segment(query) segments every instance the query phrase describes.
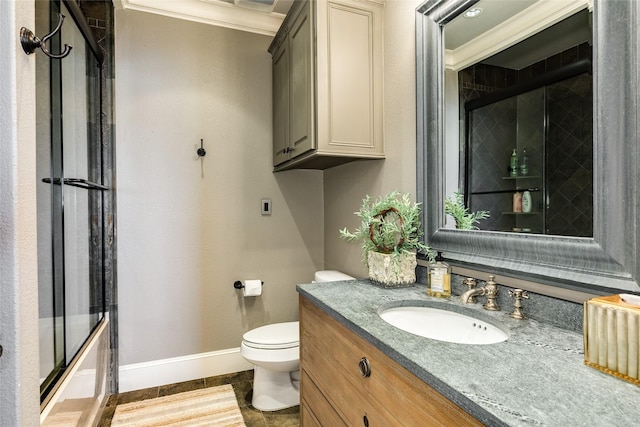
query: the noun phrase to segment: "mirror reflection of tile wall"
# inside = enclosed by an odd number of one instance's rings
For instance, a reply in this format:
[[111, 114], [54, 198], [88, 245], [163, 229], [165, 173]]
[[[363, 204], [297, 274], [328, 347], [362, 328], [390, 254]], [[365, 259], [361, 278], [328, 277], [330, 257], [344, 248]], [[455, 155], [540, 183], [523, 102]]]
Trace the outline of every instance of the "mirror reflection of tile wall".
[[548, 87], [548, 96], [549, 120], [547, 152], [547, 183], [549, 203], [547, 209], [547, 234], [586, 237], [592, 236], [593, 224], [593, 139], [592, 119], [593, 113], [592, 78], [588, 75], [580, 75]]
[[[467, 202], [471, 211], [488, 210], [492, 216], [480, 224], [481, 230], [516, 231], [586, 237], [592, 236], [593, 224], [593, 184], [592, 79], [590, 74], [584, 74], [475, 109], [469, 115], [469, 140], [466, 147], [468, 158], [467, 182], [468, 186]], [[477, 64], [459, 72], [461, 120], [465, 120], [465, 102], [526, 81], [580, 60], [591, 58], [591, 45], [584, 43], [518, 71], [490, 65]], [[526, 148], [529, 161], [529, 172], [526, 177], [509, 178], [509, 158], [514, 148], [520, 157]], [[533, 211], [529, 214], [513, 213], [513, 192], [531, 189]]]

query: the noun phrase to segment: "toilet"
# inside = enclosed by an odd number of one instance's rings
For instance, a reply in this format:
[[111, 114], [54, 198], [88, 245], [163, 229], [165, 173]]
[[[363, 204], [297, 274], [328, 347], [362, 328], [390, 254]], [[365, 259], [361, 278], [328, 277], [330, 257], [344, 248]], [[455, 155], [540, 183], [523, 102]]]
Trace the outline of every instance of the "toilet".
[[[268, 324], [244, 333], [241, 348], [241, 355], [248, 361], [254, 365], [254, 372], [252, 406], [262, 411], [275, 411], [299, 405], [299, 355], [300, 351], [299, 342], [299, 321]], [[354, 280], [354, 278], [343, 273], [333, 270], [316, 271], [314, 282], [325, 282], [345, 280]]]

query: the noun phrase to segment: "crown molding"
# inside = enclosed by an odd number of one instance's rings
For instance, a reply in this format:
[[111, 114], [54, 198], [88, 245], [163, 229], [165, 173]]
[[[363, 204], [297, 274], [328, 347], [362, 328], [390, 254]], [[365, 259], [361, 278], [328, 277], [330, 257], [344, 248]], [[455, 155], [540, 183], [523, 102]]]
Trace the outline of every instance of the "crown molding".
[[273, 12], [269, 13], [254, 11], [244, 8], [237, 7], [230, 3], [220, 0], [115, 0], [122, 9], [140, 11], [222, 27], [271, 36], [275, 35], [285, 17], [284, 14]]
[[445, 54], [445, 65], [446, 69], [457, 71], [475, 63], [479, 62], [533, 35], [571, 15], [587, 7], [591, 9], [591, 0], [564, 0], [562, 1], [540, 1], [506, 21], [454, 50], [446, 49]]

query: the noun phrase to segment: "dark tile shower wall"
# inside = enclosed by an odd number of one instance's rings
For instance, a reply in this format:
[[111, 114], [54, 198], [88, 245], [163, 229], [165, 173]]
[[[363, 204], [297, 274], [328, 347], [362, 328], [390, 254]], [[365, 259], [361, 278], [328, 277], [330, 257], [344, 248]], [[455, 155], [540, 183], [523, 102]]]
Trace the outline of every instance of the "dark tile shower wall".
[[593, 113], [592, 90], [592, 80], [590, 75], [581, 75], [548, 87], [548, 97], [549, 121], [547, 151], [547, 181], [549, 202], [547, 208], [547, 234], [584, 237], [591, 237], [593, 233], [593, 133], [592, 121]]
[[[490, 147], [476, 146], [474, 152], [469, 154], [471, 161], [470, 167], [473, 172], [464, 174], [469, 180], [468, 184], [470, 192], [482, 192], [503, 189], [507, 188], [501, 176], [485, 174], [482, 170], [498, 170], [505, 173], [510, 151], [505, 159], [501, 148], [496, 148], [495, 144], [515, 143], [516, 135], [516, 114], [515, 105], [506, 101], [495, 105], [486, 107], [478, 114], [474, 116], [474, 122], [470, 127], [473, 140], [484, 141], [495, 146]], [[508, 87], [516, 83], [517, 74], [515, 70], [484, 64], [475, 64], [459, 72], [460, 100], [460, 119], [463, 123], [465, 119], [464, 102], [492, 93], [496, 90]], [[501, 212], [511, 209], [510, 204], [505, 202], [505, 195], [495, 194], [486, 194], [469, 200], [470, 211], [486, 210], [491, 212], [491, 216], [483, 222], [483, 229], [499, 230], [505, 228], [510, 229], [514, 226], [508, 222], [514, 218], [504, 218]], [[466, 182], [460, 182], [459, 188], [464, 188]], [[500, 117], [499, 121], [495, 121], [495, 117]], [[461, 145], [466, 148], [463, 140]]]
[[[490, 217], [482, 222], [482, 229], [509, 231], [516, 229], [527, 229], [538, 233], [542, 232], [543, 219], [542, 212], [542, 192], [534, 190], [542, 188], [544, 144], [544, 88], [516, 96], [476, 109], [469, 115], [470, 127], [469, 162], [472, 170], [469, 176], [469, 206], [471, 211], [484, 210], [490, 211]], [[529, 171], [526, 176], [510, 177], [508, 166], [513, 148], [520, 157], [526, 149], [528, 159]], [[532, 213], [513, 214], [513, 194], [517, 191], [522, 191], [531, 189], [533, 204]]]
[[469, 203], [470, 211], [486, 210], [490, 212], [490, 217], [482, 222], [482, 229], [501, 230], [509, 230], [515, 226], [514, 217], [502, 214], [512, 210], [511, 201], [511, 195], [498, 192], [512, 189], [513, 182], [503, 178], [508, 175], [507, 168], [511, 151], [517, 144], [517, 109], [514, 97], [474, 110], [474, 114], [470, 116], [470, 133], [469, 159], [470, 173], [468, 173], [470, 198]]
[[528, 157], [528, 167], [529, 171], [526, 177], [518, 177], [514, 183], [514, 187], [519, 191], [529, 190], [532, 198], [532, 206], [531, 213], [514, 214], [517, 229], [538, 233], [544, 233], [545, 214], [543, 202], [544, 192], [544, 176], [545, 134], [544, 130], [545, 116], [545, 92], [544, 87], [521, 95], [517, 96], [518, 132], [518, 153], [522, 154], [525, 149]]
[[116, 235], [116, 201], [115, 186], [116, 182], [115, 161], [115, 126], [113, 114], [113, 90], [115, 78], [113, 65], [114, 51], [114, 25], [113, 4], [111, 0], [76, 0], [86, 18], [100, 47], [104, 54], [104, 61], [102, 69], [102, 114], [101, 121], [102, 147], [94, 147], [91, 154], [95, 159], [94, 163], [102, 173], [103, 182], [110, 190], [104, 192], [104, 196], [100, 201], [104, 218], [104, 233], [93, 233], [101, 240], [94, 242], [95, 247], [104, 247], [103, 270], [105, 287], [106, 309], [109, 314], [110, 326], [110, 370], [109, 374], [110, 382], [110, 392], [116, 393], [118, 389], [118, 351], [117, 316], [117, 287], [116, 266], [117, 258]]
[[592, 46], [586, 42], [568, 49], [538, 62], [527, 67], [517, 71], [517, 75], [515, 81], [517, 83], [525, 82], [542, 74], [556, 70], [584, 59], [592, 60]]
[[517, 71], [501, 67], [478, 63], [459, 72], [459, 82], [461, 98], [460, 107], [460, 118], [464, 120], [464, 102], [475, 99], [499, 89], [505, 88], [513, 85], [517, 83]]
[[[470, 193], [535, 188], [542, 190], [532, 192], [533, 215], [506, 213], [512, 211], [513, 193], [499, 193], [475, 195], [468, 200], [470, 211], [489, 210], [492, 216], [481, 224], [481, 229], [496, 230], [529, 229], [533, 232], [558, 235], [591, 236], [593, 227], [592, 192], [592, 86], [590, 74], [549, 86], [546, 102], [543, 88], [474, 110], [470, 122], [471, 146], [462, 145], [469, 160], [471, 172], [466, 174]], [[478, 63], [459, 73], [461, 120], [465, 120], [464, 103], [468, 101], [557, 69], [582, 59], [591, 58], [591, 45], [584, 43], [518, 71]], [[515, 147], [520, 155], [525, 147], [529, 160], [529, 179], [505, 179], [508, 175], [509, 156]], [[545, 114], [549, 115], [548, 129], [544, 128]], [[547, 187], [551, 189], [547, 201], [543, 190]], [[568, 102], [558, 100], [565, 96], [569, 98]], [[549, 143], [543, 144], [546, 136]]]

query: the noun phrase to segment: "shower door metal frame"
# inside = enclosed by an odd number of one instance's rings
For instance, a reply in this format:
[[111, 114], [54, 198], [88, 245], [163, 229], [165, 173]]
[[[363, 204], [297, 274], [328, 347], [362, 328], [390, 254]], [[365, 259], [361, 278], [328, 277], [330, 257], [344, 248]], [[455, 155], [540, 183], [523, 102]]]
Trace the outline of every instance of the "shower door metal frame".
[[[102, 184], [103, 176], [102, 168], [103, 160], [102, 125], [102, 67], [104, 56], [95, 39], [79, 7], [74, 1], [55, 0], [49, 2], [50, 25], [55, 26], [63, 5], [72, 19], [65, 22], [65, 26], [75, 25], [84, 40], [87, 55], [91, 55], [93, 59], [85, 63], [85, 71], [86, 79], [76, 84], [94, 85], [86, 89], [91, 98], [87, 103], [87, 118], [91, 116], [97, 119], [95, 123], [87, 121], [87, 160], [87, 178], [66, 177], [64, 173], [63, 157], [64, 147], [62, 97], [62, 62], [66, 59], [50, 59], [50, 124], [51, 128], [50, 155], [50, 177], [37, 178], [51, 187], [51, 213], [52, 277], [51, 281], [53, 297], [52, 305], [54, 319], [60, 314], [62, 318], [62, 358], [54, 357], [54, 367], [41, 386], [41, 409], [45, 406], [82, 352], [87, 342], [105, 319], [106, 310], [104, 261], [105, 253], [104, 244], [105, 228], [103, 211], [104, 207], [104, 191], [109, 188]], [[89, 294], [98, 291], [98, 307], [88, 309], [97, 313], [95, 324], [90, 327], [89, 332], [72, 356], [68, 353], [67, 340], [66, 283], [64, 210], [65, 212], [64, 189], [70, 187], [82, 192], [86, 191], [89, 229], [85, 231], [90, 241], [88, 258]], [[58, 33], [50, 41], [52, 51], [56, 52], [60, 50], [61, 38]], [[90, 62], [96, 66], [93, 70], [87, 68]], [[54, 327], [54, 341], [56, 332]]]

